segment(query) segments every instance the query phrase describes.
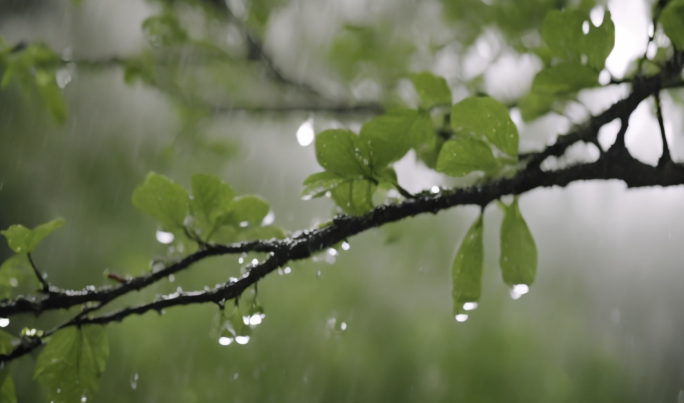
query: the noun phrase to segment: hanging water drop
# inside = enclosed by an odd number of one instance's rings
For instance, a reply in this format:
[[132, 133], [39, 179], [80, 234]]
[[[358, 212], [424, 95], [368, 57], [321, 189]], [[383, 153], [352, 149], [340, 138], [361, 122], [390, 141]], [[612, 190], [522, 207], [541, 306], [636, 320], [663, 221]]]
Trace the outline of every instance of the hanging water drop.
[[248, 343], [250, 339], [250, 337], [248, 336], [237, 336], [236, 335], [235, 340], [238, 344], [244, 345]]
[[455, 315], [456, 322], [464, 322], [468, 319], [468, 315], [466, 314], [459, 314]]
[[218, 341], [220, 345], [226, 346], [231, 344], [233, 340], [232, 338], [226, 337], [220, 337]]
[[297, 130], [296, 135], [297, 140], [300, 145], [305, 147], [309, 145], [313, 142], [315, 135], [313, 124], [313, 118], [309, 118], [309, 119], [305, 121], [301, 124]]
[[130, 385], [132, 390], [134, 390], [137, 388], [138, 374], [136, 373], [130, 376]]
[[156, 233], [156, 237], [157, 241], [163, 244], [170, 244], [174, 239], [174, 235], [173, 233], [157, 230]]

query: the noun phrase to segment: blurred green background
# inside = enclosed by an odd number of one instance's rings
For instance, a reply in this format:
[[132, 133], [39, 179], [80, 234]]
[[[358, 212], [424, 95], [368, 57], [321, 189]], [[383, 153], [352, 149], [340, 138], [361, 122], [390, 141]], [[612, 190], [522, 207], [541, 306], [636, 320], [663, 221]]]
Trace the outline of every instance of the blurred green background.
[[[95, 402], [440, 402], [684, 402], [684, 275], [681, 243], [684, 238], [683, 188], [626, 190], [620, 182], [595, 182], [531, 191], [519, 203], [539, 249], [539, 273], [530, 293], [515, 301], [501, 280], [498, 265], [498, 230], [502, 214], [492, 205], [485, 212], [485, 271], [481, 304], [463, 324], [452, 317], [450, 266], [459, 242], [478, 211], [472, 206], [405, 220], [349, 239], [351, 248], [332, 259], [322, 256], [291, 264], [291, 274], [273, 273], [260, 283], [258, 297], [267, 314], [247, 345], [220, 346], [208, 333], [217, 307], [210, 305], [170, 308], [163, 316], [151, 313], [106, 326], [111, 353]], [[62, 92], [67, 104], [67, 121], [57, 125], [37, 100], [13, 84], [0, 92], [0, 228], [19, 223], [32, 227], [61, 215], [68, 225], [44, 240], [34, 258], [51, 282], [67, 289], [108, 283], [102, 272], [137, 275], [148, 270], [151, 257], [165, 256], [168, 248], [155, 240], [156, 223], [133, 208], [129, 196], [151, 169], [189, 187], [189, 175], [200, 172], [216, 174], [240, 193], [256, 193], [270, 201], [276, 224], [294, 232], [330, 219], [334, 206], [330, 200], [301, 201], [301, 181], [319, 169], [311, 146], [300, 146], [295, 136], [298, 126], [311, 117], [317, 130], [338, 125], [358, 127], [369, 114], [251, 113], [231, 109], [232, 102], [252, 105], [304, 103], [309, 98], [291, 90], [241, 87], [268, 80], [253, 66], [216, 66], [210, 71], [183, 66], [174, 78], [215, 106], [198, 113], [159, 89], [138, 81], [125, 85], [121, 67], [81, 68], [76, 63]], [[536, 63], [504, 50], [542, 17], [532, 12], [515, 18], [535, 18], [490, 29], [509, 17], [480, 13], [481, 22], [465, 13], [489, 2], [331, 2], [297, 1], [277, 5], [263, 33], [266, 49], [293, 79], [308, 80], [333, 98], [362, 102], [378, 100], [404, 71], [430, 68], [446, 76], [458, 99], [467, 95], [475, 81], [502, 100], [526, 90]], [[85, 60], [138, 54], [147, 46], [140, 23], [159, 10], [158, 2], [87, 0], [77, 7], [66, 1], [5, 1], [0, 2], [0, 33], [7, 43], [41, 41], [58, 50], [66, 49]], [[211, 259], [109, 307], [141, 303], [177, 289], [201, 289], [240, 274], [239, 255]], [[347, 52], [349, 30], [343, 24], [385, 27], [413, 40], [409, 47], [397, 39], [382, 61], [347, 65], [339, 60], [367, 56]], [[657, 159], [660, 139], [646, 103], [627, 133], [630, 150], [644, 160]], [[619, 32], [644, 29], [643, 46], [632, 43], [633, 55], [644, 51], [648, 3], [632, 0], [609, 2]], [[408, 157], [397, 165], [400, 182], [412, 191], [452, 183]], [[573, 119], [555, 115], [521, 127], [521, 148], [539, 148]], [[47, 401], [32, 378], [36, 352], [11, 364], [19, 402]], [[30, 315], [13, 318], [7, 330], [16, 334], [25, 326], [47, 329], [70, 317], [68, 312], [36, 318]], [[669, 96], [664, 97], [674, 156], [681, 150], [681, 112]], [[627, 91], [586, 93], [587, 102], [597, 109]], [[491, 70], [507, 57], [508, 83]], [[482, 72], [472, 75], [472, 49], [479, 50]], [[524, 1], [519, 7], [546, 9], [552, 2]], [[496, 58], [485, 58], [493, 43], [502, 48]], [[366, 53], [372, 58], [387, 46], [381, 42]], [[12, 255], [3, 242], [0, 253], [3, 260]], [[448, 43], [453, 52], [443, 55], [439, 43]]]

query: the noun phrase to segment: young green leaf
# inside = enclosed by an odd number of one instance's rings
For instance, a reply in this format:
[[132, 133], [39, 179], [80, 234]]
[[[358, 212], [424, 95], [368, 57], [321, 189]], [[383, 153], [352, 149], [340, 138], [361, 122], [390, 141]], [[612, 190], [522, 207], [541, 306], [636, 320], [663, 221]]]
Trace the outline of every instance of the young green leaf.
[[426, 110], [438, 105], [450, 105], [452, 99], [451, 92], [444, 78], [436, 76], [428, 72], [423, 72], [409, 75], [409, 78], [421, 99], [421, 104]]
[[259, 197], [252, 195], [239, 196], [234, 200], [229, 211], [218, 220], [223, 224], [228, 224], [236, 226], [245, 226], [245, 222], [249, 226], [260, 225], [265, 216], [268, 214], [270, 208], [268, 203]]
[[474, 171], [492, 172], [500, 166], [492, 153], [490, 146], [483, 141], [470, 138], [459, 137], [445, 142], [441, 149], [437, 163], [436, 170], [451, 176], [458, 177], [464, 176]]
[[467, 232], [458, 250], [452, 266], [452, 294], [455, 314], [462, 313], [464, 303], [476, 302], [480, 299], [481, 293], [481, 282], [483, 267], [484, 256], [483, 241], [483, 218], [481, 214]]
[[519, 137], [517, 129], [510, 116], [506, 107], [494, 99], [486, 97], [473, 97], [467, 98], [453, 106], [451, 112], [451, 126], [458, 132], [471, 133], [477, 136], [484, 136], [495, 146], [503, 152], [509, 155], [517, 157]]
[[213, 225], [218, 216], [228, 211], [235, 196], [234, 192], [230, 186], [214, 176], [206, 174], [196, 174], [191, 176], [191, 184], [193, 197], [190, 203], [190, 208], [196, 218], [201, 220], [209, 226]]
[[355, 180], [342, 184], [331, 191], [331, 197], [342, 210], [351, 215], [360, 215], [374, 208], [372, 198], [377, 186], [373, 182], [366, 180]]
[[162, 226], [168, 230], [173, 230], [182, 229], [184, 221], [188, 211], [189, 196], [183, 187], [173, 182], [164, 176], [151, 172], [147, 174], [144, 183], [136, 188], [132, 197], [132, 202], [135, 207], [157, 220]]
[[78, 402], [84, 395], [89, 401], [98, 388], [98, 380], [105, 368], [109, 353], [109, 348], [104, 327], [97, 325], [87, 325], [79, 328], [74, 326], [62, 329], [53, 334], [44, 349], [37, 358], [34, 378], [43, 385], [50, 400], [56, 402]]
[[[17, 402], [16, 397], [14, 383], [10, 373], [8, 365], [4, 365], [0, 370], [0, 402], [15, 403]], [[8, 355], [13, 349], [12, 340], [12, 336], [0, 329], [0, 354]]]
[[326, 192], [330, 191], [343, 183], [350, 181], [350, 179], [328, 171], [313, 174], [306, 178], [303, 184], [305, 188], [302, 192], [302, 196], [307, 199], [322, 197]]
[[352, 177], [357, 177], [370, 174], [370, 157], [367, 145], [354, 133], [348, 130], [331, 129], [318, 134], [315, 139], [315, 143], [316, 157], [319, 164], [326, 170], [347, 178]]
[[665, 33], [678, 51], [682, 51], [684, 48], [684, 0], [672, 0], [663, 9], [660, 15], [659, 20]]
[[54, 120], [58, 123], [63, 123], [66, 117], [66, 108], [60, 89], [57, 84], [54, 74], [43, 70], [38, 70], [35, 74], [35, 80], [37, 88], [43, 103], [50, 112]]
[[542, 38], [550, 50], [552, 56], [565, 61], [574, 61], [579, 62], [581, 59], [581, 48], [584, 41], [584, 35], [582, 27], [588, 16], [579, 11], [573, 10], [553, 10], [548, 13], [544, 19], [542, 26], [541, 33]]
[[501, 250], [500, 261], [500, 265], [504, 282], [510, 286], [521, 284], [530, 285], [534, 282], [537, 266], [537, 249], [533, 238], [523, 218], [519, 209], [517, 199], [515, 199], [511, 205], [507, 206], [500, 202], [499, 205], [504, 211], [504, 216], [500, 230], [500, 246]]
[[599, 85], [598, 80], [599, 73], [590, 67], [577, 63], [565, 63], [541, 70], [534, 78], [532, 86], [532, 92], [543, 95], [559, 95], [573, 93], [585, 88], [595, 87]]
[[40, 225], [31, 230], [21, 225], [12, 225], [6, 230], [0, 231], [1, 234], [7, 239], [9, 247], [16, 253], [28, 253], [32, 252], [39, 242], [53, 231], [63, 226], [66, 220], [60, 218]]
[[18, 294], [34, 292], [40, 285], [34, 273], [28, 260], [27, 255], [22, 253], [13, 255], [0, 265], [0, 298], [8, 298]]
[[[611, 17], [610, 11], [606, 11], [601, 26], [595, 27], [592, 23], [588, 23], [589, 29], [588, 33], [584, 36], [581, 49], [587, 58], [587, 65], [599, 71], [603, 69], [605, 65], [605, 61], [612, 51], [615, 41], [615, 27]], [[684, 19], [683, 21], [679, 23], [684, 23]]]
[[364, 144], [368, 145], [374, 170], [378, 170], [397, 160], [401, 159], [410, 149], [428, 141], [434, 136], [432, 120], [427, 113], [406, 109], [398, 109], [373, 119], [363, 125], [360, 132], [360, 137]]
[[6, 365], [6, 367], [0, 370], [0, 402], [5, 403], [17, 403], [15, 388], [13, 380], [9, 373], [9, 369]]

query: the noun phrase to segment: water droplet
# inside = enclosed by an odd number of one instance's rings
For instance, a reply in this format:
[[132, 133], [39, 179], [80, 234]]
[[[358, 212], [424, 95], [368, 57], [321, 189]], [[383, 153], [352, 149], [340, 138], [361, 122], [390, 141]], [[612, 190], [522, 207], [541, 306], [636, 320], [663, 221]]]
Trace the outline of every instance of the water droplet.
[[440, 188], [437, 186], [432, 186], [431, 191], [431, 193], [436, 194], [440, 192]]
[[284, 273], [287, 274], [291, 273], [291, 269], [290, 267], [286, 267], [284, 270]]
[[237, 336], [236, 335], [235, 340], [238, 344], [244, 345], [248, 343], [250, 339], [250, 337], [248, 336]]
[[317, 271], [317, 275], [316, 273], [317, 278], [320, 278], [321, 276], [321, 271]]
[[239, 264], [242, 264], [244, 262], [244, 258], [242, 257], [241, 256], [238, 260]]
[[9, 280], [9, 284], [13, 287], [17, 287], [18, 286], [18, 282], [16, 278], [10, 278]]
[[265, 314], [253, 314], [249, 319], [249, 325], [254, 326], [261, 324], [265, 316]]
[[337, 250], [333, 248], [329, 248], [327, 252], [330, 256], [337, 256], [338, 254]]
[[346, 251], [350, 249], [350, 244], [346, 242], [344, 242], [341, 244], [341, 248]]
[[525, 284], [518, 284], [513, 286], [513, 291], [521, 295], [523, 295], [529, 292], [529, 286]]
[[157, 241], [163, 244], [170, 244], [174, 239], [174, 235], [173, 233], [157, 230], [156, 233], [156, 237]]
[[8, 326], [10, 322], [11, 321], [7, 318], [0, 318], [0, 327], [2, 327], [3, 328]]
[[459, 314], [455, 315], [456, 322], [464, 322], [468, 319], [468, 315], [466, 314]]
[[233, 340], [232, 338], [226, 337], [220, 337], [218, 341], [220, 345], [226, 346], [231, 344]]
[[172, 274], [168, 276], [168, 278], [169, 282], [173, 283], [175, 280], [175, 276]]
[[345, 322], [341, 322], [340, 327], [341, 331], [345, 331], [347, 328], [347, 324]]
[[58, 394], [61, 393], [61, 389], [59, 387], [56, 391]]
[[248, 226], [249, 225], [248, 221], [243, 221], [239, 223], [239, 226], [243, 228]]
[[85, 403], [87, 402], [87, 398], [86, 396], [82, 396], [81, 399], [81, 403]]
[[138, 374], [136, 373], [130, 376], [130, 385], [133, 391], [134, 390], [137, 388]]
[[256, 258], [252, 260], [251, 263], [253, 265], [257, 265], [259, 263], [258, 258], [257, 260]]
[[60, 89], [64, 89], [68, 83], [69, 84], [72, 80], [72, 77], [68, 69], [64, 68], [57, 70], [56, 74], [55, 75], [56, 82], [57, 84]]
[[239, 374], [237, 373], [235, 373], [233, 377], [234, 380], [237, 380], [239, 378]]
[[476, 302], [467, 302], [463, 304], [463, 309], [467, 311], [474, 310], [478, 307], [478, 303]]
[[280, 267], [278, 270], [278, 274], [281, 275], [283, 275], [283, 271]]
[[275, 218], [275, 215], [273, 211], [269, 210], [268, 214], [264, 217], [261, 223], [262, 227], [263, 226], [269, 225], [273, 223]]
[[309, 118], [309, 119], [303, 122], [299, 127], [296, 132], [296, 136], [298, 143], [302, 146], [306, 146], [310, 145], [313, 141], [315, 136], [313, 125], [313, 118]]

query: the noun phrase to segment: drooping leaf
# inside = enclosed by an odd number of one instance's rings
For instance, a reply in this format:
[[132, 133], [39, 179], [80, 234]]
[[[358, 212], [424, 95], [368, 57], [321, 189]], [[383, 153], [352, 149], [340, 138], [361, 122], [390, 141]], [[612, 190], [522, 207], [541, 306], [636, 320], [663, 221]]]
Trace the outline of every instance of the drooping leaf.
[[316, 158], [319, 164], [326, 170], [337, 174], [343, 177], [356, 177], [370, 174], [370, 157], [367, 144], [364, 144], [356, 134], [348, 130], [332, 129], [320, 133], [316, 136], [315, 141]]
[[212, 227], [219, 216], [229, 210], [235, 196], [235, 193], [230, 186], [214, 176], [206, 174], [196, 174], [191, 176], [191, 184], [193, 197], [190, 203], [190, 208], [194, 216], [201, 221], [207, 226]]
[[529, 122], [553, 110], [554, 103], [558, 99], [552, 95], [541, 94], [530, 92], [523, 96], [518, 105], [523, 121]]
[[58, 123], [63, 123], [66, 117], [66, 108], [60, 89], [57, 84], [54, 74], [48, 72], [43, 70], [38, 70], [35, 74], [35, 80], [37, 88], [43, 103], [50, 112], [54, 120]]
[[464, 176], [471, 172], [478, 171], [491, 172], [495, 170], [499, 167], [498, 163], [494, 157], [491, 149], [488, 144], [483, 141], [470, 138], [459, 137], [445, 142], [440, 152], [437, 163], [436, 170], [451, 176], [458, 177]]
[[[565, 62], [571, 62], [582, 63], [582, 56], [586, 57], [587, 66], [599, 71], [604, 67], [606, 59], [614, 47], [615, 29], [610, 12], [606, 11], [601, 25], [597, 27], [592, 24], [587, 13], [577, 10], [555, 10], [548, 13], [544, 20], [542, 28], [542, 38], [549, 48], [551, 55]], [[587, 34], [583, 30], [583, 24], [588, 27]]]
[[[4, 365], [0, 370], [0, 402], [15, 403], [17, 402], [16, 397], [14, 383], [10, 373], [8, 365]], [[0, 329], [0, 354], [8, 355], [13, 349], [12, 340], [12, 336]]]
[[132, 197], [132, 202], [135, 207], [157, 220], [162, 226], [168, 230], [173, 230], [182, 229], [184, 221], [188, 211], [189, 196], [183, 187], [173, 182], [164, 176], [151, 172], [147, 174], [144, 183], [136, 188]]
[[74, 326], [61, 329], [51, 336], [46, 346], [37, 358], [34, 378], [45, 387], [46, 393], [52, 402], [79, 402], [83, 395], [90, 401], [98, 388], [98, 380], [105, 368], [109, 353], [109, 348], [104, 327], [97, 325], [87, 325], [79, 328]]
[[326, 171], [319, 173], [313, 174], [306, 178], [303, 184], [305, 188], [302, 192], [302, 196], [308, 198], [315, 198], [323, 196], [327, 192], [346, 182], [351, 180], [332, 172]]
[[659, 21], [661, 24], [665, 33], [678, 51], [682, 51], [684, 48], [684, 0], [672, 0], [664, 7], [659, 17]]
[[6, 367], [0, 370], [0, 402], [5, 403], [17, 403], [15, 388], [14, 384], [13, 379], [9, 373], [9, 369], [10, 368]]
[[479, 301], [481, 294], [481, 282], [484, 258], [483, 239], [483, 218], [481, 214], [467, 232], [458, 250], [452, 266], [452, 294], [454, 306], [454, 310], [456, 314], [462, 312], [464, 303]]
[[500, 244], [501, 252], [499, 264], [502, 270], [502, 276], [505, 283], [511, 286], [520, 284], [531, 285], [534, 281], [536, 275], [537, 263], [537, 250], [534, 240], [524, 219], [523, 218], [519, 209], [517, 199], [515, 199], [511, 205], [507, 206], [502, 203], [498, 203], [504, 212], [504, 216], [500, 230]]
[[511, 119], [508, 111], [506, 107], [494, 99], [486, 97], [474, 97], [467, 98], [453, 106], [451, 112], [451, 124], [455, 131], [467, 133], [471, 133], [477, 136], [482, 136], [486, 138], [500, 150], [509, 155], [513, 156], [517, 156], [519, 138], [517, 128]]
[[409, 78], [413, 85], [416, 91], [420, 97], [422, 105], [426, 110], [438, 105], [450, 105], [452, 97], [450, 90], [445, 79], [434, 75], [428, 72], [423, 72], [409, 75]]
[[270, 208], [268, 203], [259, 197], [252, 195], [246, 195], [235, 198], [230, 207], [230, 210], [218, 219], [223, 225], [227, 224], [237, 226], [244, 226], [246, 222], [250, 226], [259, 225], [268, 213]]
[[355, 180], [342, 184], [331, 191], [331, 197], [342, 210], [351, 215], [360, 215], [374, 208], [373, 207], [372, 197], [376, 189], [376, 185], [370, 181], [364, 179], [360, 180]]
[[584, 35], [582, 27], [588, 16], [581, 12], [576, 10], [553, 10], [548, 13], [544, 19], [541, 31], [542, 38], [550, 50], [552, 56], [568, 62], [573, 61], [579, 62], [581, 59], [581, 48], [584, 41]]
[[598, 79], [599, 73], [590, 67], [575, 62], [561, 64], [541, 70], [534, 78], [532, 86], [532, 92], [543, 95], [560, 95], [577, 92], [582, 89], [594, 87], [599, 85]]
[[6, 230], [0, 231], [1, 234], [7, 239], [9, 247], [16, 253], [31, 253], [41, 240], [55, 230], [64, 225], [65, 220], [60, 218], [40, 225], [31, 230], [21, 225], [12, 225]]
[[360, 137], [363, 143], [368, 145], [373, 168], [376, 171], [386, 166], [390, 163], [401, 159], [410, 149], [428, 141], [433, 135], [433, 127], [431, 118], [427, 113], [406, 109], [398, 109], [373, 119], [363, 125], [360, 132]]
[[33, 292], [40, 285], [34, 274], [29, 262], [26, 254], [21, 253], [13, 255], [0, 265], [0, 298], [9, 298], [17, 294]]
[[615, 43], [615, 27], [611, 17], [610, 11], [606, 10], [604, 16], [601, 26], [595, 27], [592, 23], [588, 23], [589, 29], [588, 33], [583, 37], [582, 52], [587, 56], [587, 65], [599, 71], [603, 69], [605, 65], [605, 61], [612, 51]]

